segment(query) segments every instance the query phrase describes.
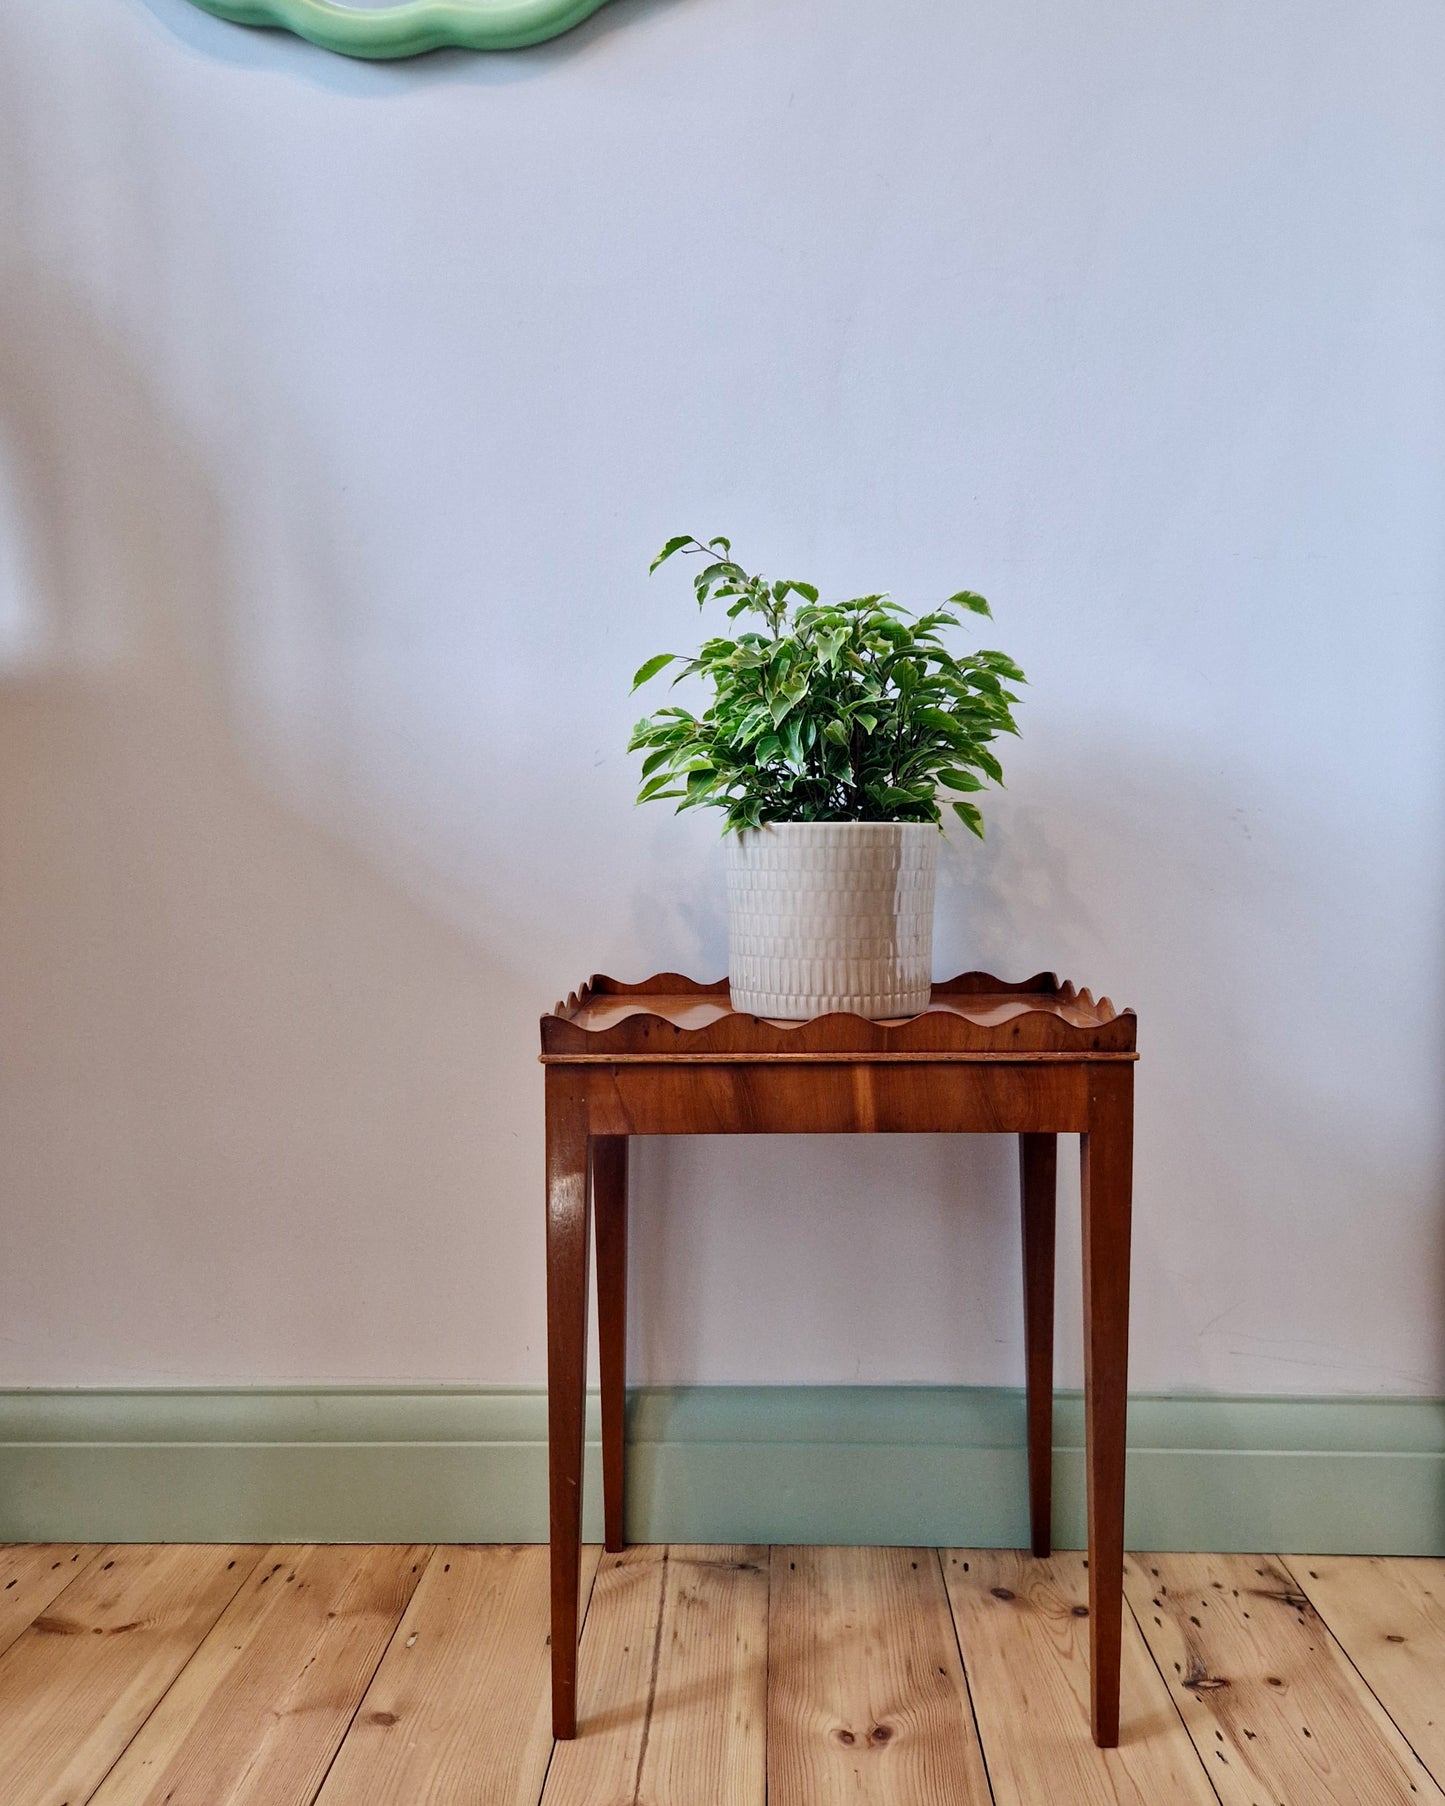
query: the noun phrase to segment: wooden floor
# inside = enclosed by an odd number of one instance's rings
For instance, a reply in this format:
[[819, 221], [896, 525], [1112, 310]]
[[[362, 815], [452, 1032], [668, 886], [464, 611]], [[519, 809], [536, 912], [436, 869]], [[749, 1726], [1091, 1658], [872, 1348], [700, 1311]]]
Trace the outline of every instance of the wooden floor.
[[585, 1561], [580, 1737], [555, 1747], [548, 1732], [547, 1551], [540, 1547], [65, 1546], [0, 1548], [0, 1803], [12, 1806], [538, 1806], [935, 1806], [994, 1801], [1001, 1806], [1208, 1806], [1445, 1805], [1445, 1576], [1445, 1562], [1272, 1556], [1137, 1555], [1128, 1562], [1121, 1748], [1099, 1753], [1088, 1740], [1086, 1571], [1079, 1555], [1044, 1562], [1006, 1551], [650, 1546]]

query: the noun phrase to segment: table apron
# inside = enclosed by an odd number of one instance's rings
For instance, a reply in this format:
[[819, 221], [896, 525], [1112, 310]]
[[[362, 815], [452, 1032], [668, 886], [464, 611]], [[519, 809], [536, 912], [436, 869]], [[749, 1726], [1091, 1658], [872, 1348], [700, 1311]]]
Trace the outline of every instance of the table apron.
[[591, 1135], [635, 1135], [918, 1132], [1085, 1132], [1089, 1124], [1090, 1063], [858, 1062], [684, 1065], [680, 1062], [548, 1065], [548, 1098], [570, 1097], [583, 1106]]

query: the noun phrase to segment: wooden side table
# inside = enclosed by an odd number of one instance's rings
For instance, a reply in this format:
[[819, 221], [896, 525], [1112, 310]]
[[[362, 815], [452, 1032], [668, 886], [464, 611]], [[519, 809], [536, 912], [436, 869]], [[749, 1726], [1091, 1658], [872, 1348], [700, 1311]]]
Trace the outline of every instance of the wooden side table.
[[633, 986], [597, 976], [540, 1022], [546, 1091], [547, 1265], [553, 1723], [558, 1739], [575, 1736], [583, 1436], [587, 1330], [589, 1215], [595, 1202], [606, 1549], [623, 1547], [625, 1334], [627, 1238], [627, 1138], [632, 1135], [882, 1132], [1010, 1132], [1020, 1137], [1031, 1535], [1035, 1555], [1050, 1550], [1056, 1136], [1081, 1134], [1092, 1724], [1095, 1743], [1110, 1748], [1118, 1741], [1135, 1016], [1045, 973], [1015, 985], [972, 972], [934, 987], [928, 1009], [909, 1019], [874, 1023], [842, 1013], [786, 1024], [733, 1011], [726, 981], [708, 984], [667, 973]]

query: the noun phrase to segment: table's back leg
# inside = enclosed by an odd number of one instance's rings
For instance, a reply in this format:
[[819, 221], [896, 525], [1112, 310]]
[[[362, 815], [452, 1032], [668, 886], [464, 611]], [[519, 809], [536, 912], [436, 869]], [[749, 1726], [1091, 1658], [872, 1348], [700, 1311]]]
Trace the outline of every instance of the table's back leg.
[[1133, 1115], [1133, 1067], [1124, 1062], [1094, 1067], [1090, 1085], [1089, 1130], [1082, 1140], [1084, 1311], [1092, 1721], [1094, 1740], [1101, 1748], [1118, 1744], [1122, 1612]]
[[592, 1140], [591, 1157], [597, 1265], [605, 1549], [619, 1552], [624, 1546], [626, 1329], [628, 1214], [628, 1139], [624, 1136], [603, 1136]]
[[572, 1738], [576, 1729], [576, 1693], [588, 1296], [588, 1143], [585, 1105], [572, 1082], [554, 1069], [548, 1073], [546, 1110], [548, 1363], [552, 1701], [554, 1737]]
[[1051, 1500], [1057, 1136], [1051, 1133], [1024, 1133], [1019, 1136], [1020, 1186], [1021, 1190], [1031, 1546], [1035, 1557], [1047, 1557], [1051, 1551]]

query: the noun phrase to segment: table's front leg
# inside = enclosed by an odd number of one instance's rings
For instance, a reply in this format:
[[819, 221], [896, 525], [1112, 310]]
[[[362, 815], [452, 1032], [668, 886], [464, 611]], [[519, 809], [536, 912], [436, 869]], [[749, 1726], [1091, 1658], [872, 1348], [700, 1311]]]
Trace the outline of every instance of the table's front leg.
[[1123, 1062], [1092, 1068], [1088, 1131], [1082, 1138], [1084, 1310], [1092, 1724], [1095, 1744], [1108, 1749], [1118, 1744], [1122, 1612], [1133, 1113], [1133, 1067]]
[[624, 1493], [628, 1214], [628, 1137], [613, 1135], [594, 1137], [591, 1146], [592, 1181], [596, 1239], [605, 1550], [615, 1552], [624, 1548]]
[[575, 1736], [588, 1293], [589, 1198], [587, 1113], [583, 1095], [567, 1074], [552, 1069], [546, 1081], [547, 1274], [552, 1698], [554, 1736], [562, 1740]]

